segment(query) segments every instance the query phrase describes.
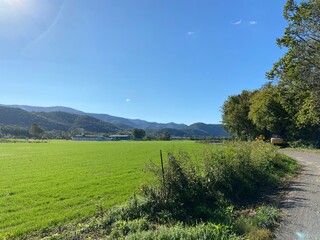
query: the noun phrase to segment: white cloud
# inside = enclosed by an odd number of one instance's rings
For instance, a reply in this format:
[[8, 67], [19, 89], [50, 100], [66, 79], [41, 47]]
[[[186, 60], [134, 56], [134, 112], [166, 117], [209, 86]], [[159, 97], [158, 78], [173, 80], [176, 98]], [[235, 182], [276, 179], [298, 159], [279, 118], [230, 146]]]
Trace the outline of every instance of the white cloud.
[[127, 97], [126, 102], [130, 102], [132, 100], [128, 98]]
[[196, 33], [194, 32], [190, 31], [185, 34], [187, 35], [194, 35]]
[[238, 25], [242, 23], [242, 20], [238, 20], [240, 21], [232, 22], [231, 23], [231, 24], [236, 25]]
[[252, 20], [248, 22], [250, 23], [248, 24], [253, 25], [257, 24], [257, 22]]

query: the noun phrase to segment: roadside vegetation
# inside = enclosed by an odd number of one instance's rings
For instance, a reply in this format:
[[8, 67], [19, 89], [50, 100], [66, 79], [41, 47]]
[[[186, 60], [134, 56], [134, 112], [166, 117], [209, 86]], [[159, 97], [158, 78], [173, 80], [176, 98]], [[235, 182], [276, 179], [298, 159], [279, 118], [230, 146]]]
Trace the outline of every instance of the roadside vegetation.
[[108, 210], [103, 207], [103, 203], [98, 207], [96, 216], [78, 223], [56, 227], [54, 231], [43, 232], [40, 236], [46, 239], [86, 239], [90, 238], [117, 239], [270, 239], [273, 231], [280, 219], [280, 213], [275, 204], [271, 204], [261, 200], [270, 187], [276, 187], [283, 181], [291, 177], [298, 171], [298, 167], [292, 159], [278, 153], [278, 148], [259, 141], [260, 142], [236, 143], [229, 143], [218, 148], [209, 147], [195, 158], [185, 151], [169, 152], [165, 159], [164, 168], [155, 163], [148, 164], [147, 171], [153, 173], [154, 180], [141, 187], [139, 193], [134, 194], [126, 204], [114, 207]]

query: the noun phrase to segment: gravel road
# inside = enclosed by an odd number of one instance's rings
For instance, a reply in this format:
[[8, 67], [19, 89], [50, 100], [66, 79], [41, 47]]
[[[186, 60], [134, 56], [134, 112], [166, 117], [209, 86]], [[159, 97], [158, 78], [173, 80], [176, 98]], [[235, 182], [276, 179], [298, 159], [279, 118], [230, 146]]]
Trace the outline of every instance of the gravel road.
[[275, 234], [276, 239], [287, 240], [320, 240], [320, 154], [304, 152], [283, 151], [281, 152], [297, 160], [302, 167], [302, 172], [289, 187], [284, 190], [284, 196], [281, 202], [281, 208], [284, 214], [282, 223], [280, 225]]

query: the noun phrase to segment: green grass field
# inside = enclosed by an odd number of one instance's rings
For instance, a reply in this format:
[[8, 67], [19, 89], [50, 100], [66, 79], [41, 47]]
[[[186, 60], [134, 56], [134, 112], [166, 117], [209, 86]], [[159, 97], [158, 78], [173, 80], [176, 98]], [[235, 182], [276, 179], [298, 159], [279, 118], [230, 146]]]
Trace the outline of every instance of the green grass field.
[[46, 143], [0, 143], [0, 237], [7, 234], [16, 236], [53, 227], [71, 221], [87, 217], [97, 212], [97, 205], [102, 204], [107, 208], [122, 203], [135, 192], [139, 190], [139, 186], [148, 180], [148, 175], [143, 171], [146, 163], [151, 160], [159, 163], [159, 150], [162, 149], [165, 153], [169, 150], [177, 150], [182, 149], [191, 152], [202, 152], [204, 145], [189, 141], [185, 142], [84, 142], [58, 141], [50, 141]]

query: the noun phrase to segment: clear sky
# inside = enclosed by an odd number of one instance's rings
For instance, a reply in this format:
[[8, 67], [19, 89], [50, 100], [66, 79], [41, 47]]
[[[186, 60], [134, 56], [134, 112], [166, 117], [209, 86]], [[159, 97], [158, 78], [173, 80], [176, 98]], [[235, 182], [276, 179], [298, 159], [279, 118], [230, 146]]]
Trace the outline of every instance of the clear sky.
[[116, 116], [162, 122], [173, 122], [190, 124], [196, 122], [217, 123], [221, 121], [221, 106], [229, 95], [238, 94], [244, 89], [256, 89], [266, 82], [265, 74], [284, 53], [276, 44], [276, 38], [282, 36], [286, 25], [282, 15], [285, 0], [275, 1], [259, 0], [42, 0], [0, 0], [0, 104], [19, 104], [39, 106], [65, 106], [88, 112], [105, 113]]

